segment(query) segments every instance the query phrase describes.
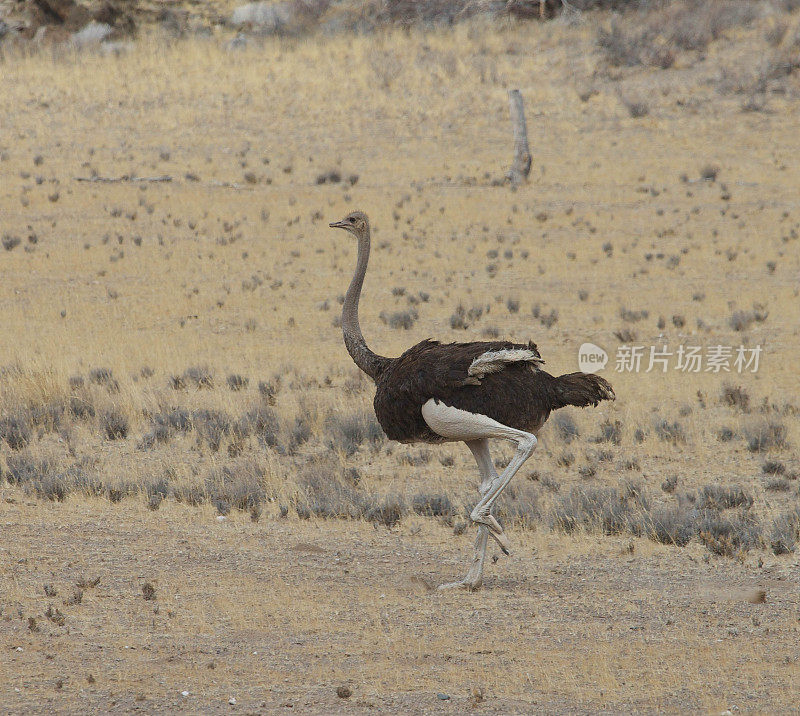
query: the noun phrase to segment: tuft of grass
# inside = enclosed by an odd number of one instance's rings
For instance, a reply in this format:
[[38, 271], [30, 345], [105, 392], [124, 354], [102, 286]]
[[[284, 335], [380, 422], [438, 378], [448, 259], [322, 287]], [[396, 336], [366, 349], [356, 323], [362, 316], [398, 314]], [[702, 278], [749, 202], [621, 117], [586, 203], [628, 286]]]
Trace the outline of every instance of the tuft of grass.
[[785, 425], [775, 420], [762, 419], [751, 423], [745, 426], [744, 433], [745, 439], [747, 443], [748, 451], [756, 453], [765, 452], [774, 449], [781, 449], [787, 446], [786, 438], [787, 430]]
[[748, 510], [753, 504], [753, 496], [744, 490], [741, 486], [731, 485], [706, 485], [701, 490], [698, 496], [697, 502], [700, 507], [706, 509], [722, 510], [740, 507]]
[[413, 326], [419, 316], [415, 310], [407, 310], [405, 311], [398, 311], [389, 313], [385, 312], [381, 312], [380, 317], [381, 321], [393, 329], [401, 329], [408, 330]]
[[221, 445], [222, 440], [233, 432], [233, 425], [232, 421], [228, 415], [222, 411], [207, 409], [196, 410], [192, 414], [192, 423], [197, 433], [199, 444], [206, 443], [212, 452], [217, 452]]
[[212, 470], [206, 478], [205, 485], [205, 490], [209, 500], [218, 507], [219, 514], [228, 514], [219, 509], [219, 505], [228, 505], [228, 513], [233, 508], [244, 511], [249, 511], [265, 502], [268, 496], [265, 489], [265, 481], [266, 471], [259, 463], [253, 460], [244, 460]]
[[214, 379], [213, 374], [208, 367], [201, 366], [195, 366], [187, 369], [181, 377], [182, 383], [186, 385], [190, 385], [198, 389], [212, 389], [214, 386]]
[[11, 450], [20, 450], [27, 446], [31, 439], [32, 435], [28, 422], [21, 415], [12, 415], [7, 417], [0, 419], [0, 441], [4, 441]]
[[354, 454], [362, 444], [366, 443], [374, 446], [383, 440], [384, 434], [372, 413], [365, 410], [345, 415], [337, 413], [328, 416], [325, 421], [325, 427], [329, 434], [328, 445], [333, 449], [343, 450], [347, 456]]
[[698, 536], [700, 540], [711, 552], [720, 556], [734, 557], [762, 544], [762, 530], [755, 517], [746, 513], [741, 513], [729, 518], [713, 510], [707, 510], [702, 513], [698, 522]]
[[98, 368], [92, 369], [89, 374], [89, 379], [91, 383], [105, 388], [110, 393], [115, 393], [119, 392], [119, 383], [114, 377], [112, 372], [109, 368]]
[[640, 533], [659, 543], [670, 544], [681, 547], [687, 545], [698, 533], [697, 523], [698, 511], [679, 506], [671, 506], [669, 507], [658, 507], [644, 517], [637, 529]]
[[417, 514], [425, 516], [432, 516], [443, 517], [455, 515], [455, 510], [449, 497], [444, 494], [440, 494], [418, 493], [412, 499], [412, 509]]
[[665, 493], [672, 494], [677, 487], [678, 479], [677, 475], [671, 475], [665, 479], [662, 483], [661, 488]]
[[102, 432], [108, 440], [115, 440], [127, 438], [129, 430], [129, 422], [127, 416], [117, 408], [113, 407], [103, 411], [100, 417], [100, 424]]
[[580, 436], [580, 432], [576, 423], [568, 413], [557, 412], [553, 418], [552, 423], [559, 438], [564, 442], [568, 444]]
[[750, 396], [744, 388], [726, 382], [722, 387], [720, 399], [723, 405], [736, 408], [742, 412], [749, 412], [750, 402]]
[[769, 492], [789, 492], [792, 488], [792, 483], [788, 480], [784, 478], [774, 478], [767, 481], [763, 488]]
[[640, 521], [643, 513], [647, 511], [647, 500], [639, 489], [620, 491], [615, 488], [605, 487], [595, 487], [581, 488], [573, 487], [568, 494], [557, 501], [553, 513], [553, 523], [555, 527], [567, 533], [573, 532], [580, 528], [598, 530], [607, 535], [632, 532]]
[[662, 441], [670, 443], [674, 445], [681, 444], [685, 444], [687, 440], [686, 434], [681, 424], [677, 421], [670, 422], [666, 419], [656, 420], [654, 426], [654, 430], [656, 434]]
[[774, 521], [769, 531], [768, 540], [770, 548], [775, 555], [793, 553], [797, 546], [798, 539], [800, 539], [800, 507], [796, 506], [791, 509], [779, 515]]
[[777, 476], [785, 474], [786, 469], [784, 463], [774, 460], [767, 460], [762, 466], [762, 471], [764, 474], [773, 475]]
[[247, 388], [249, 384], [249, 378], [237, 374], [229, 374], [226, 381], [229, 390], [236, 392]]

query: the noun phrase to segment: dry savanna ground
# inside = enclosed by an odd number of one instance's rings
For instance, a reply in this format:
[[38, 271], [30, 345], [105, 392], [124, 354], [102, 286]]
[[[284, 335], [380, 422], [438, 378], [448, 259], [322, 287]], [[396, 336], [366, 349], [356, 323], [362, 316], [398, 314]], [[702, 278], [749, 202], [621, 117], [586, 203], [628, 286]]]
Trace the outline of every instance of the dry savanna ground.
[[[800, 14], [774, 10], [710, 25], [670, 13], [613, 20], [603, 14], [541, 24], [465, 23], [443, 30], [265, 39], [232, 49], [221, 36], [173, 41], [147, 32], [120, 54], [50, 50], [0, 57], [0, 316], [0, 710], [13, 713], [128, 710], [365, 712], [792, 711], [798, 704], [798, 474], [800, 224], [798, 142]], [[356, 207], [370, 213], [374, 250], [362, 300], [361, 323], [374, 350], [392, 356], [423, 337], [458, 340], [492, 337], [536, 341], [551, 373], [576, 371], [578, 347], [588, 341], [606, 349], [617, 402], [555, 415], [499, 507], [516, 551], [489, 564], [483, 592], [440, 594], [430, 587], [464, 572], [473, 536], [464, 514], [475, 498], [476, 468], [464, 446], [401, 446], [387, 442], [370, 415], [371, 390], [343, 350], [338, 312], [356, 258], [353, 242], [326, 225]], [[616, 372], [614, 358], [620, 345], [762, 347], [758, 372], [714, 372]], [[514, 86], [524, 94], [534, 163], [529, 182], [515, 189], [499, 181], [512, 156], [506, 91]], [[510, 457], [510, 447], [496, 447], [498, 466]]]

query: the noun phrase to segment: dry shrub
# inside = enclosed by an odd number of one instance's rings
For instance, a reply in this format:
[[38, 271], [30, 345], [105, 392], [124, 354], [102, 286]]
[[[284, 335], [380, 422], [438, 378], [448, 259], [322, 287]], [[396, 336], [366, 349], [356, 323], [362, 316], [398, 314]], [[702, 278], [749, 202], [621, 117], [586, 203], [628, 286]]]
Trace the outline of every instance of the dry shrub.
[[689, 509], [680, 506], [658, 507], [645, 516], [636, 531], [657, 542], [679, 546], [685, 546], [698, 534], [697, 523], [698, 514], [697, 510]]
[[578, 488], [573, 487], [568, 494], [557, 501], [553, 513], [553, 526], [569, 534], [580, 528], [591, 530], [599, 530], [605, 534], [616, 534], [635, 531], [642, 518], [642, 514], [647, 512], [648, 504], [643, 492], [636, 487], [628, 488], [621, 492], [615, 488], [601, 487]]
[[266, 471], [263, 466], [254, 460], [243, 460], [223, 467], [213, 469], [206, 478], [205, 485], [205, 490], [209, 500], [214, 503], [225, 504], [240, 510], [249, 510], [264, 503], [268, 497], [276, 497], [275, 493], [268, 495], [265, 486]]
[[23, 415], [11, 415], [0, 420], [0, 441], [4, 441], [11, 450], [19, 450], [23, 448], [30, 442], [32, 435], [29, 424]]
[[707, 510], [702, 513], [698, 523], [698, 535], [701, 542], [713, 553], [722, 556], [734, 557], [762, 544], [762, 530], [754, 515], [744, 512], [731, 517], [724, 516], [715, 510]]
[[445, 494], [437, 494], [422, 493], [414, 495], [412, 499], [412, 508], [415, 513], [420, 515], [427, 516], [447, 517], [455, 515], [455, 509], [449, 497]]
[[723, 405], [736, 408], [744, 412], [748, 412], [750, 405], [750, 397], [746, 390], [740, 386], [736, 386], [726, 382], [722, 387], [721, 392], [721, 401]]
[[697, 502], [701, 508], [721, 510], [739, 507], [746, 509], [750, 508], [753, 504], [754, 500], [752, 495], [747, 492], [740, 486], [707, 485], [702, 488], [698, 495]]
[[787, 446], [786, 436], [787, 432], [786, 426], [776, 420], [771, 420], [763, 419], [748, 424], [744, 429], [744, 433], [749, 452], [765, 452], [774, 449], [781, 449]]
[[777, 517], [774, 522], [771, 528], [768, 539], [770, 547], [773, 553], [777, 555], [792, 553], [796, 549], [798, 538], [800, 538], [800, 507], [796, 506]]
[[347, 456], [354, 454], [362, 444], [367, 443], [374, 446], [383, 441], [384, 435], [372, 411], [365, 410], [343, 415], [336, 413], [329, 415], [325, 421], [325, 427], [329, 434], [328, 445], [333, 449], [343, 450]]

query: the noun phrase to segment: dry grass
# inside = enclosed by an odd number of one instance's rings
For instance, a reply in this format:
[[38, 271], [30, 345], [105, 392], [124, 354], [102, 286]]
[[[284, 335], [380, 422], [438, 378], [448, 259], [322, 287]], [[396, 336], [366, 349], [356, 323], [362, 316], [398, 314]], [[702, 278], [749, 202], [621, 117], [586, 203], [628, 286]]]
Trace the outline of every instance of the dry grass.
[[[173, 41], [146, 35], [122, 55], [56, 53], [4, 58], [4, 138], [0, 146], [4, 250], [0, 251], [0, 463], [3, 519], [15, 537], [15, 552], [2, 551], [2, 639], [24, 649], [4, 663], [2, 704], [67, 704], [87, 687], [98, 709], [131, 707], [140, 692], [151, 707], [224, 709], [233, 691], [274, 708], [291, 700], [311, 711], [331, 711], [335, 687], [347, 681], [359, 702], [409, 710], [413, 694], [446, 691], [466, 706], [475, 687], [505, 711], [569, 705], [581, 710], [780, 710], [795, 703], [783, 672], [797, 657], [792, 597], [778, 578], [796, 559], [798, 482], [797, 371], [798, 167], [786, 159], [796, 149], [797, 73], [790, 70], [759, 88], [771, 111], [741, 114], [741, 96], [721, 90], [725, 68], [752, 67], [776, 47], [770, 19], [755, 18], [710, 35], [703, 51], [681, 49], [669, 67], [610, 67], [591, 22], [503, 28], [472, 21], [444, 31], [266, 40], [231, 53], [220, 38]], [[489, 567], [487, 594], [470, 603], [481, 615], [463, 619], [463, 599], [416, 594], [420, 584], [455, 576], [469, 549], [462, 518], [476, 497], [474, 463], [463, 446], [407, 447], [386, 442], [370, 417], [371, 389], [349, 361], [335, 323], [355, 259], [354, 246], [326, 225], [356, 206], [370, 212], [376, 237], [362, 308], [363, 330], [376, 351], [394, 356], [418, 339], [534, 338], [553, 373], [572, 371], [584, 340], [606, 348], [618, 401], [588, 411], [565, 410], [542, 431], [539, 448], [500, 506], [519, 555]], [[760, 373], [616, 373], [612, 358], [620, 343], [659, 344], [764, 346]], [[514, 86], [525, 96], [534, 166], [530, 183], [514, 190], [494, 184], [511, 158], [506, 89]], [[774, 611], [756, 616], [746, 600], [709, 598], [756, 582], [775, 586]], [[103, 576], [78, 605], [64, 605], [74, 562]], [[64, 670], [88, 649], [95, 687]], [[172, 182], [79, 182], [94, 176], [172, 176]], [[633, 118], [620, 99], [647, 96], [648, 114]], [[114, 649], [114, 666], [89, 648], [96, 640]], [[283, 657], [257, 658], [277, 633]], [[498, 445], [495, 458], [504, 465], [511, 450]], [[59, 580], [57, 599], [39, 589]], [[185, 703], [181, 686], [203, 698]], [[302, 549], [321, 543], [325, 558]], [[797, 14], [784, 17], [791, 38]], [[681, 592], [688, 569], [695, 586]]]

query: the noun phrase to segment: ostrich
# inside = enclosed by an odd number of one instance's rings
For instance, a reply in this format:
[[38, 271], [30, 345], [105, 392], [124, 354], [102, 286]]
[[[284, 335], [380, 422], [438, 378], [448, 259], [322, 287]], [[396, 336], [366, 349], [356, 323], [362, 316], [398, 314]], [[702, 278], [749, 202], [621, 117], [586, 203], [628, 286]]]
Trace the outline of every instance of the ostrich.
[[[504, 341], [473, 342], [444, 344], [427, 339], [413, 346], [396, 359], [377, 355], [367, 346], [359, 325], [358, 306], [370, 252], [370, 232], [368, 216], [356, 210], [329, 227], [347, 230], [358, 240], [357, 265], [343, 304], [342, 327], [345, 346], [356, 365], [373, 380], [376, 386], [374, 412], [387, 437], [402, 443], [464, 441], [477, 462], [481, 480], [479, 488], [480, 498], [469, 516], [478, 528], [473, 561], [463, 581], [440, 585], [440, 589], [457, 587], [475, 591], [481, 587], [488, 539], [492, 536], [505, 554], [509, 554], [509, 542], [502, 528], [491, 512], [498, 497], [538, 444], [536, 435], [552, 411], [567, 405], [583, 407], [616, 398], [611, 385], [601, 377], [577, 372], [555, 377], [541, 369], [542, 360], [535, 343], [520, 344]], [[514, 456], [499, 476], [494, 468], [488, 441], [493, 438], [509, 440], [517, 445]]]

